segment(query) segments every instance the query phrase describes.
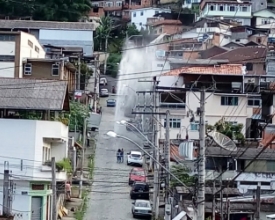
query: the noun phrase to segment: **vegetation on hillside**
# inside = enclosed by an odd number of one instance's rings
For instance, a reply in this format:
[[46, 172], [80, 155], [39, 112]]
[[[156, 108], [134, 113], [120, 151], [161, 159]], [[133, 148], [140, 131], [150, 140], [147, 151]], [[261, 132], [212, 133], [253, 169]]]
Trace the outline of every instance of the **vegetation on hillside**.
[[79, 21], [83, 17], [87, 15], [91, 8], [90, 1], [88, 0], [75, 0], [71, 1], [53, 0], [44, 1], [40, 0], [16, 0], [14, 1], [0, 0], [0, 15], [7, 16], [17, 19], [30, 17], [35, 20], [56, 21], [71, 21], [69, 22]]

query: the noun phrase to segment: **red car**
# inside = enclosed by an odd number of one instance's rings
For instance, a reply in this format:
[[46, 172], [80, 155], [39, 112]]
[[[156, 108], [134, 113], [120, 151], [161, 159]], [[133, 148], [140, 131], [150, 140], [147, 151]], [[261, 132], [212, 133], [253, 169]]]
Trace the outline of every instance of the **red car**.
[[129, 174], [129, 184], [130, 186], [133, 182], [137, 181], [142, 182], [146, 182], [146, 178], [145, 171], [143, 168], [140, 168], [136, 167], [132, 169]]

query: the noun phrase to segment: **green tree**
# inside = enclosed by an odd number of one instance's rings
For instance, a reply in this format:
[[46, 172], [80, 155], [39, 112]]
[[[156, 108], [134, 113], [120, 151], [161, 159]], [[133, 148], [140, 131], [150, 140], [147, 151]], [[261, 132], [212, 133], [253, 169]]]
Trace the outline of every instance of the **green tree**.
[[83, 129], [84, 124], [84, 120], [89, 117], [89, 110], [87, 106], [78, 102], [74, 101], [70, 101], [70, 113], [64, 116], [68, 118], [69, 118], [69, 129], [70, 131], [74, 131], [75, 129], [78, 131], [82, 131]]
[[[101, 17], [99, 21], [99, 25], [96, 30], [95, 34], [95, 38], [96, 42], [94, 43], [98, 44], [98, 50], [101, 51], [105, 51], [108, 44], [107, 39], [108, 41], [110, 37], [111, 38], [112, 25], [112, 21], [110, 17], [108, 16], [104, 16], [106, 17]], [[107, 42], [107, 46], [106, 44]]]
[[122, 56], [121, 54], [115, 53], [111, 53], [108, 58], [107, 63], [107, 67], [106, 74], [115, 77], [117, 76], [119, 69], [119, 64], [121, 60]]
[[58, 21], [71, 21], [69, 22], [78, 21], [83, 17], [87, 15], [91, 8], [89, 0], [76, 0], [72, 1], [56, 0], [50, 0], [46, 1], [38, 0], [28, 0], [14, 1], [0, 0], [0, 14], [7, 16], [16, 17], [31, 17], [35, 20]]
[[210, 132], [214, 130], [223, 134], [230, 138], [230, 139], [239, 141], [242, 145], [244, 145], [245, 139], [244, 135], [242, 134], [243, 124], [238, 124], [236, 125], [229, 122], [223, 121], [224, 120], [219, 120], [214, 126], [208, 125], [207, 127], [207, 131]]
[[[171, 171], [172, 175], [173, 174], [186, 185], [191, 187], [192, 186], [194, 185], [196, 179], [195, 178], [195, 177], [189, 175], [190, 171], [184, 166], [180, 164], [178, 165], [176, 165], [172, 166]], [[171, 186], [175, 187], [176, 186], [180, 186], [180, 183], [172, 177], [171, 178]]]
[[127, 37], [130, 37], [134, 35], [140, 35], [140, 32], [137, 28], [135, 24], [132, 24], [128, 25], [126, 29]]

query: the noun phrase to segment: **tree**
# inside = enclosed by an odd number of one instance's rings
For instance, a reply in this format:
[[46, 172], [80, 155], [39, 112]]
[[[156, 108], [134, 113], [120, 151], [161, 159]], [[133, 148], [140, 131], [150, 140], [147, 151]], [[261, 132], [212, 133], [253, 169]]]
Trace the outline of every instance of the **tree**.
[[67, 21], [74, 22], [79, 21], [82, 17], [87, 15], [91, 8], [89, 0], [76, 0], [72, 1], [54, 0], [43, 1], [41, 0], [32, 0], [12, 1], [0, 0], [0, 14], [7, 16], [15, 17], [19, 18], [20, 17], [31, 17], [35, 20], [58, 21]]
[[108, 58], [107, 63], [107, 67], [106, 74], [108, 75], [112, 75], [110, 76], [116, 77], [119, 69], [119, 65], [122, 57], [122, 55], [117, 53], [111, 53]]
[[[186, 185], [189, 186], [193, 186], [195, 182], [195, 177], [189, 175], [188, 173], [190, 172], [186, 167], [181, 164], [177, 165], [172, 166], [171, 171], [172, 174], [174, 175], [182, 182]], [[171, 178], [171, 186], [175, 187], [176, 186], [180, 186], [181, 184], [176, 180], [172, 177]]]
[[219, 120], [214, 126], [208, 125], [207, 128], [208, 132], [210, 132], [214, 130], [223, 134], [230, 138], [230, 139], [239, 141], [243, 146], [244, 144], [245, 138], [243, 134], [242, 135], [243, 124], [238, 124], [236, 125], [229, 122], [226, 122], [222, 120]]
[[126, 30], [127, 36], [128, 37], [130, 37], [134, 35], [140, 35], [140, 32], [137, 28], [135, 24], [131, 24], [129, 25], [128, 25]]
[[106, 17], [101, 17], [99, 21], [99, 25], [96, 30], [95, 35], [96, 35], [95, 38], [99, 47], [99, 51], [104, 51], [106, 50], [108, 45], [105, 44], [107, 43], [106, 41], [111, 37], [112, 25], [112, 21], [110, 17], [108, 16], [104, 16]]

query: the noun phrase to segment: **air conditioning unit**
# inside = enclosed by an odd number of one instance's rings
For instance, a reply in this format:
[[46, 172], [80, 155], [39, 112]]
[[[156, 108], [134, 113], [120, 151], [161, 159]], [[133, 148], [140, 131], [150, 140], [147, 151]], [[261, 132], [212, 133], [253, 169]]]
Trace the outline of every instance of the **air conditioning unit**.
[[28, 63], [27, 62], [24, 66], [24, 75], [31, 75], [32, 71], [32, 64]]

